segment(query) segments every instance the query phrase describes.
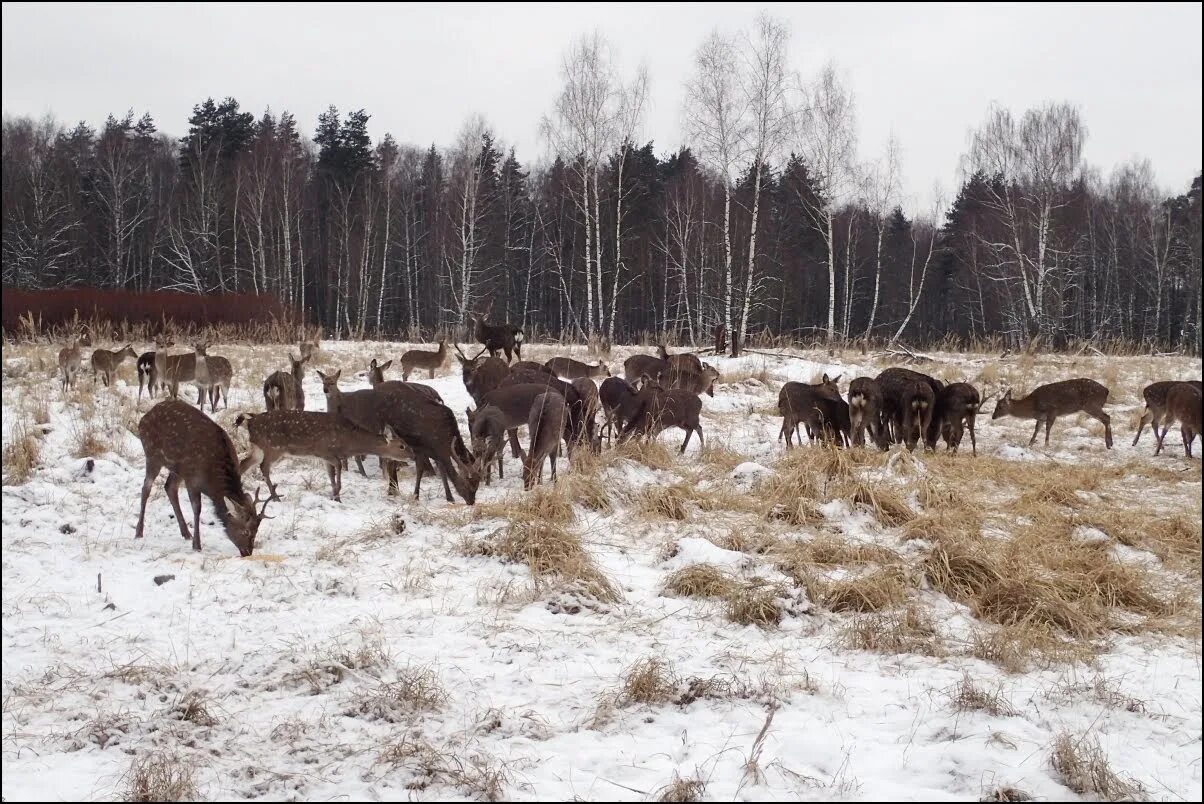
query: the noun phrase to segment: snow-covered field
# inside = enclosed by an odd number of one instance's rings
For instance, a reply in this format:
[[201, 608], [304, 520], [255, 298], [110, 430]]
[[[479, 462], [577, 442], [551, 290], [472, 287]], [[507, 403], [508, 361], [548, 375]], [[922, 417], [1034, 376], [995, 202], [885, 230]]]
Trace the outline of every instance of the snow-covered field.
[[[480, 489], [477, 508], [445, 503], [438, 479], [425, 480], [421, 500], [387, 496], [374, 458], [367, 479], [346, 472], [341, 504], [333, 501], [322, 465], [287, 458], [273, 474], [284, 500], [270, 506], [252, 558], [241, 560], [204, 503], [201, 554], [180, 538], [159, 480], [148, 507], [146, 539], [133, 540], [144, 460], [133, 430], [144, 411], [129, 360], [113, 389], [93, 388], [89, 377], [65, 398], [52, 376], [57, 346], [4, 346], [3, 625], [3, 797], [8, 800], [107, 800], [140, 794], [229, 799], [941, 800], [1143, 796], [1161, 801], [1201, 799], [1200, 460], [1184, 458], [1176, 426], [1156, 459], [1150, 434], [1130, 447], [1141, 387], [1152, 379], [1200, 377], [1198, 359], [942, 355], [914, 367], [988, 390], [1088, 375], [1109, 385], [1116, 448], [1105, 451], [1100, 425], [1082, 415], [1057, 422], [1049, 448], [1027, 448], [1031, 422], [979, 417], [978, 456], [890, 452], [831, 453], [805, 446], [784, 458], [775, 406], [780, 383], [823, 373], [871, 376], [895, 361], [880, 355], [809, 353], [713, 360], [725, 377], [703, 406], [707, 450], [679, 456], [680, 430], [661, 435], [665, 449], [629, 449], [561, 470], [560, 490], [523, 495], [518, 464], [507, 455], [505, 480]], [[507, 559], [497, 540], [541, 529], [578, 538], [603, 580], [590, 586]], [[262, 377], [287, 366], [284, 346], [214, 346], [236, 365], [230, 407], [215, 416], [230, 432], [238, 412], [262, 409]], [[344, 388], [364, 387], [367, 361], [400, 357], [403, 344], [327, 342], [317, 368], [343, 368]], [[1003, 574], [959, 594], [950, 578], [970, 579], [977, 564], [934, 561], [970, 544], [1002, 554], [1015, 541]], [[453, 359], [432, 382], [463, 425], [468, 397]], [[693, 597], [682, 590], [680, 569], [705, 563], [726, 590]], [[320, 381], [306, 376], [307, 409], [324, 410]], [[18, 464], [27, 444], [38, 452], [27, 479]], [[528, 346], [539, 360], [568, 350]]]

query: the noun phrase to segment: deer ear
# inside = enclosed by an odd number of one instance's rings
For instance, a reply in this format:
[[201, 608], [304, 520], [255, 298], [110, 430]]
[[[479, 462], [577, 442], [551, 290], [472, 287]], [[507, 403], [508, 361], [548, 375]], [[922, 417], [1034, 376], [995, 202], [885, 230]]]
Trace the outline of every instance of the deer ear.
[[332, 379], [336, 381], [340, 378], [341, 374], [341, 369], [338, 369], [334, 374]]
[[383, 435], [387, 443], [391, 443], [397, 439], [397, 435], [391, 426], [386, 425], [383, 432]]
[[382, 371], [387, 369], [392, 365], [393, 361], [392, 359], [378, 367], [382, 370]]
[[839, 382], [843, 375], [843, 373], [839, 375], [838, 375], [834, 378], [832, 378], [832, 382], [835, 383]]
[[377, 361], [374, 357], [370, 362], [370, 368], [374, 369], [377, 368]]
[[832, 381], [827, 373], [822, 374], [822, 378], [821, 383], [826, 384], [832, 382]]

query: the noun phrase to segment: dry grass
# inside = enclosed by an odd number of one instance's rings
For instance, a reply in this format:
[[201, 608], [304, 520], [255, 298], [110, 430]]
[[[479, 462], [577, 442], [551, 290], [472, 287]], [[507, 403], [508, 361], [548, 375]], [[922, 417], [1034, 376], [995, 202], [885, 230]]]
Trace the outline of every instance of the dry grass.
[[1001, 690], [989, 691], [978, 686], [967, 676], [963, 676], [950, 694], [952, 708], [959, 712], [974, 711], [981, 711], [996, 717], [1008, 717], [1015, 716], [1019, 713], [1004, 696]]
[[71, 454], [76, 458], [99, 457], [110, 451], [111, 446], [97, 425], [90, 421], [74, 431], [74, 443]]
[[1012, 786], [1002, 786], [985, 793], [979, 800], [981, 802], [1025, 802], [1033, 800], [1032, 796], [1027, 792]]
[[445, 704], [449, 697], [434, 670], [428, 667], [407, 667], [398, 672], [396, 681], [380, 683], [360, 689], [352, 697], [348, 714], [391, 723], [407, 722], [426, 713], [440, 710]]
[[663, 444], [657, 440], [639, 440], [631, 439], [615, 447], [615, 453], [617, 457], [628, 459], [657, 470], [663, 470], [671, 468], [674, 464], [675, 455]]
[[945, 543], [958, 540], [976, 539], [982, 534], [983, 520], [978, 510], [967, 506], [922, 513], [909, 521], [903, 527], [903, 539], [908, 540], [924, 540], [936, 543]]
[[38, 436], [26, 417], [22, 414], [13, 424], [9, 432], [9, 439], [3, 449], [3, 484], [8, 485], [19, 485], [28, 481], [38, 465], [41, 455], [41, 444]]
[[626, 706], [636, 704], [661, 704], [677, 700], [681, 686], [681, 680], [670, 664], [660, 658], [645, 658], [638, 661], [623, 674], [620, 690], [615, 700], [617, 706]]
[[780, 542], [774, 551], [780, 570], [793, 577], [810, 566], [836, 566], [875, 563], [885, 565], [892, 565], [900, 563], [900, 556], [892, 550], [870, 542], [849, 540], [832, 534], [823, 534], [807, 540], [795, 539]]
[[1035, 667], [1045, 668], [1058, 664], [1093, 662], [1099, 646], [1089, 641], [1069, 639], [1049, 628], [1027, 623], [990, 629], [980, 627], [972, 631], [968, 654], [974, 657], [994, 664], [1011, 673], [1024, 673]]
[[704, 563], [691, 565], [678, 570], [668, 577], [664, 587], [665, 593], [681, 597], [704, 598], [727, 598], [736, 591], [739, 585], [727, 572], [713, 565]]
[[213, 711], [214, 701], [205, 691], [195, 690], [187, 693], [175, 703], [171, 709], [171, 716], [182, 721], [189, 722], [202, 727], [212, 727], [219, 722]]
[[946, 654], [938, 632], [928, 613], [915, 606], [908, 606], [902, 609], [854, 616], [841, 632], [841, 643], [848, 648], [886, 654], [900, 654], [909, 653], [931, 656], [941, 656]]
[[558, 484], [552, 485], [540, 485], [527, 492], [510, 495], [499, 501], [478, 503], [474, 508], [473, 519], [502, 518], [507, 519], [514, 523], [526, 523], [537, 522], [557, 524], [567, 524], [572, 522], [574, 518], [572, 499], [565, 488]]
[[1062, 733], [1055, 739], [1051, 754], [1051, 765], [1068, 788], [1078, 795], [1095, 797], [1104, 800], [1112, 801], [1145, 799], [1144, 791], [1141, 785], [1132, 780], [1124, 780], [1112, 770], [1097, 740], [1091, 737], [1090, 742], [1086, 735], [1077, 739], [1067, 733]]
[[670, 783], [655, 792], [653, 800], [660, 802], [695, 802], [700, 800], [706, 788], [706, 783], [703, 779], [694, 778], [684, 779], [675, 773]]
[[192, 760], [181, 755], [159, 751], [146, 754], [136, 758], [122, 780], [122, 789], [120, 793], [122, 800], [134, 802], [170, 802], [199, 800], [200, 795], [196, 780], [197, 768]]
[[887, 486], [875, 485], [861, 481], [852, 481], [842, 486], [836, 494], [851, 504], [862, 507], [872, 514], [883, 527], [896, 527], [904, 525], [915, 518], [916, 514], [895, 490]]
[[685, 520], [688, 515], [687, 503], [693, 498], [692, 490], [682, 484], [677, 484], [672, 486], [655, 486], [646, 488], [638, 494], [635, 500], [636, 511], [647, 516], [656, 517], [679, 521]]
[[733, 622], [743, 625], [754, 625], [761, 628], [770, 628], [779, 625], [786, 609], [784, 602], [790, 598], [789, 590], [783, 585], [770, 583], [760, 579], [756, 579], [746, 583], [731, 592], [727, 598], [727, 616]]
[[1201, 567], [1201, 522], [1198, 512], [1194, 517], [1182, 514], [1169, 515], [1143, 508], [1130, 508], [1111, 506], [1104, 508], [1095, 507], [1078, 513], [1074, 522], [1098, 529], [1125, 546], [1148, 551], [1172, 568], [1189, 570], [1199, 575]]
[[815, 602], [834, 612], [856, 612], [860, 613], [875, 612], [902, 604], [907, 599], [909, 586], [903, 573], [898, 567], [888, 567], [861, 576], [837, 581], [811, 580], [807, 587], [808, 595]]
[[392, 770], [407, 770], [413, 778], [405, 785], [410, 791], [422, 791], [434, 784], [449, 784], [479, 800], [500, 801], [511, 780], [506, 770], [488, 755], [476, 754], [461, 758], [456, 746], [449, 744], [438, 748], [414, 735], [405, 735], [398, 741], [387, 745], [377, 757], [377, 764], [387, 766]]
[[618, 602], [621, 598], [618, 589], [597, 567], [584, 548], [579, 537], [553, 521], [514, 519], [509, 526], [497, 532], [487, 539], [468, 545], [466, 553], [493, 556], [528, 565], [537, 583], [541, 585], [553, 580], [565, 583], [577, 591], [605, 603]]

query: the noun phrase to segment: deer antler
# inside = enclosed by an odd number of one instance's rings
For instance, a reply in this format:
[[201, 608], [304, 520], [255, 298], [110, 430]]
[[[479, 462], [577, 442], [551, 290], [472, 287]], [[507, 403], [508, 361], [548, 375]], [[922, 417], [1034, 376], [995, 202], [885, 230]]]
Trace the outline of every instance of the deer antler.
[[[262, 500], [262, 507], [260, 507], [257, 514], [257, 518], [261, 520], [274, 518], [265, 515], [267, 505], [271, 501], [272, 497]], [[260, 495], [261, 487], [257, 487], [254, 495], [252, 506], [252, 511], [254, 514], [256, 506], [259, 506], [260, 500]]]
[[474, 362], [480, 358], [484, 354], [488, 347], [484, 347], [479, 351], [477, 355], [472, 358], [471, 361]]

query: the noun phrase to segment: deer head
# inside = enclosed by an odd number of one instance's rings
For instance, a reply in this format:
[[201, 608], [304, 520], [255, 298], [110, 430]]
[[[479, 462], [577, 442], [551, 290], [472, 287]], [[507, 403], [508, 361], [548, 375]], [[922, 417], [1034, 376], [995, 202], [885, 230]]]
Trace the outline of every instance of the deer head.
[[231, 499], [226, 527], [228, 538], [234, 543], [242, 557], [252, 556], [259, 525], [263, 520], [273, 518], [264, 515], [270, 499], [259, 500], [260, 489], [257, 488], [253, 499], [248, 499], [244, 492], [242, 500]]
[[1013, 402], [1011, 389], [1010, 388], [1005, 391], [1003, 395], [998, 401], [992, 415], [992, 420], [1000, 418], [1009, 414], [1011, 409], [1012, 402]]

